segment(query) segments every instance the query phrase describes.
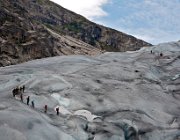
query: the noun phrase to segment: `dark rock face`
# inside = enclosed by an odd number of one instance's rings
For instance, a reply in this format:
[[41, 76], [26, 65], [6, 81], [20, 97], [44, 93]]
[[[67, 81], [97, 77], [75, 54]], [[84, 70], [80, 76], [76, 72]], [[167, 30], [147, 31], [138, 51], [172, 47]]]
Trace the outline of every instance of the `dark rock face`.
[[[30, 0], [28, 4], [32, 6], [26, 8], [30, 10], [30, 11], [34, 11], [30, 9], [36, 9], [36, 12], [34, 12], [32, 18], [38, 21], [56, 31], [63, 34], [69, 35], [73, 37], [81, 40], [87, 43], [100, 48], [110, 51], [119, 51], [136, 50], [142, 47], [143, 46], [149, 46], [150, 44], [143, 41], [137, 39], [132, 36], [127, 35], [121, 32], [99, 25], [96, 24], [89, 21], [83, 17], [65, 9], [58, 5], [46, 0], [44, 0], [38, 1], [40, 0], [32, 2]], [[37, 12], [40, 11], [42, 12]]]
[[138, 39], [120, 32], [96, 24], [89, 21], [83, 17], [65, 9], [60, 6], [53, 3], [47, 0], [5, 0], [0, 0], [0, 62], [0, 66], [4, 66], [18, 63], [30, 60], [39, 58], [55, 56], [59, 55], [78, 54], [85, 54], [90, 55], [97, 54], [101, 53], [101, 49], [109, 51], [119, 51], [136, 50], [144, 46], [149, 46], [150, 44]]
[[[6, 65], [22, 62], [27, 60], [39, 58], [43, 57], [54, 56], [56, 52], [53, 52], [53, 48], [55, 47], [55, 42], [53, 37], [45, 30], [41, 27], [37, 25], [32, 25], [31, 21], [29, 21], [25, 19], [21, 19], [21, 17], [12, 14], [5, 10], [1, 9], [1, 17], [7, 20], [1, 20], [0, 35], [1, 37], [0, 54], [2, 58], [0, 64], [1, 66]], [[53, 46], [51, 47], [46, 47], [48, 46]], [[10, 19], [8, 21], [7, 17], [8, 18]]]

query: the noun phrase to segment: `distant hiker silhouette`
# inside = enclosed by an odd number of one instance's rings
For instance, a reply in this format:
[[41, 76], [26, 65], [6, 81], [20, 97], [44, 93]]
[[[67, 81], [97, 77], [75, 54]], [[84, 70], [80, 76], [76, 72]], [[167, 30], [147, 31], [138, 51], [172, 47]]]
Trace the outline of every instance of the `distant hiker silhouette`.
[[153, 53], [151, 49], [151, 55]]
[[45, 105], [44, 108], [45, 109], [44, 112], [47, 113], [47, 105]]
[[34, 101], [31, 101], [32, 108], [35, 108]]
[[16, 94], [16, 89], [14, 89], [12, 90], [13, 96], [14, 98]]
[[87, 122], [84, 128], [85, 131], [89, 130], [88, 129], [88, 124]]
[[160, 53], [161, 58], [163, 55], [163, 53]]
[[56, 110], [57, 115], [59, 115], [59, 107], [57, 107]]
[[22, 88], [23, 92], [24, 94], [25, 89], [25, 85], [24, 84]]
[[29, 105], [30, 97], [29, 95], [27, 98], [27, 105]]
[[20, 98], [23, 103], [23, 94], [21, 92], [20, 97]]

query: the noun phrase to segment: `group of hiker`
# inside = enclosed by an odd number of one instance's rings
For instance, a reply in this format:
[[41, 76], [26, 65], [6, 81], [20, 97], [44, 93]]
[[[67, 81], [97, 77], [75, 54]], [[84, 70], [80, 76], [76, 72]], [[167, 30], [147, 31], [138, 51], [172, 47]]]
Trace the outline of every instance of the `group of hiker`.
[[[158, 55], [161, 57], [163, 57], [163, 53], [162, 52]], [[151, 54], [155, 54], [154, 53], [151, 49]]]
[[13, 96], [14, 97], [17, 95], [22, 95], [20, 94], [24, 93], [25, 89], [25, 85], [24, 85], [21, 87], [18, 86], [12, 90]]
[[[47, 113], [48, 107], [46, 104], [44, 107], [44, 113]], [[59, 107], [56, 107], [55, 111], [56, 109], [56, 114], [59, 115]]]
[[[16, 95], [20, 95], [20, 98], [21, 102], [24, 102], [24, 98], [23, 94], [25, 91], [25, 85], [24, 85], [21, 87], [18, 86], [12, 90], [13, 96], [14, 97], [16, 97]], [[26, 104], [29, 106], [30, 100], [30, 96], [27, 96], [26, 100]], [[44, 107], [44, 113], [47, 113], [48, 107], [46, 104]], [[33, 108], [35, 108], [35, 104], [33, 99], [31, 102], [32, 109]], [[56, 114], [59, 115], [59, 107], [56, 107], [55, 111], [56, 109]]]
[[[27, 103], [28, 106], [30, 101], [30, 96], [29, 95], [26, 99]], [[34, 101], [31, 101], [31, 104], [33, 108], [35, 108]], [[22, 100], [21, 100], [22, 102], [24, 101]]]
[[[25, 85], [24, 85], [21, 87], [18, 86], [12, 90], [13, 96], [14, 98], [16, 95], [20, 95], [20, 98], [21, 102], [24, 102], [24, 98], [23, 94], [25, 91]], [[26, 101], [27, 101], [27, 105], [29, 105], [30, 100], [30, 96], [27, 96]], [[31, 104], [34, 109], [35, 105], [34, 107], [34, 101], [31, 101]]]

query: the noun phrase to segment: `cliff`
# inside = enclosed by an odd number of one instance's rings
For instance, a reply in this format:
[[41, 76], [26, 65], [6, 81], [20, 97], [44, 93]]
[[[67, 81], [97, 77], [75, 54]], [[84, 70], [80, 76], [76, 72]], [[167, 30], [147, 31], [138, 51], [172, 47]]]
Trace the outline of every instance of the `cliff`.
[[122, 51], [137, 50], [144, 46], [152, 45], [136, 38], [123, 33], [94, 23], [77, 14], [70, 11], [48, 0], [6, 0], [0, 0], [0, 59], [0, 66], [4, 66], [23, 62], [29, 60], [60, 55], [79, 54], [83, 54], [92, 55], [101, 53], [101, 50], [112, 51]]

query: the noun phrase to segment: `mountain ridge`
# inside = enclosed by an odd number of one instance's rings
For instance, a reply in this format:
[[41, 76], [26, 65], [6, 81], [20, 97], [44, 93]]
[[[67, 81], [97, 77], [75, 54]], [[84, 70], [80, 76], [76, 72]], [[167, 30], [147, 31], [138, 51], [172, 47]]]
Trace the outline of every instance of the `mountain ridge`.
[[[58, 5], [48, 0], [15, 0], [17, 1], [9, 0], [0, 0], [0, 59], [0, 66], [4, 66], [19, 63], [30, 60], [35, 59], [60, 55], [78, 54], [89, 55], [102, 53], [102, 50], [111, 51], [122, 51], [137, 50], [144, 46], [150, 46], [151, 44], [145, 42], [137, 39], [133, 37], [117, 31], [94, 23], [81, 16]], [[50, 30], [58, 34], [55, 36]], [[82, 43], [79, 44], [77, 40]], [[59, 36], [64, 36], [62, 38]], [[74, 41], [71, 39], [74, 38]]]

